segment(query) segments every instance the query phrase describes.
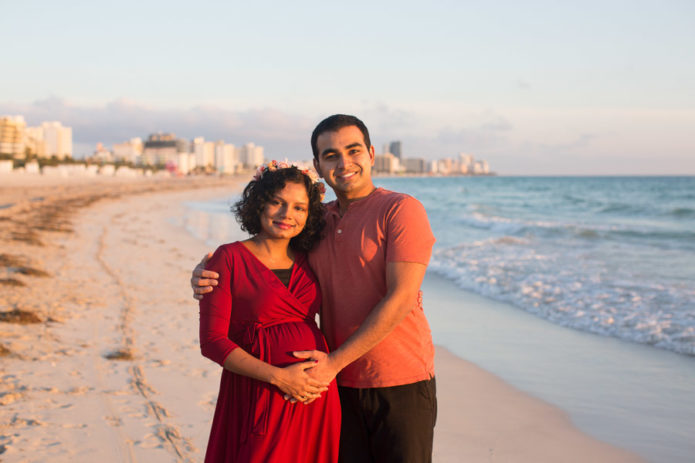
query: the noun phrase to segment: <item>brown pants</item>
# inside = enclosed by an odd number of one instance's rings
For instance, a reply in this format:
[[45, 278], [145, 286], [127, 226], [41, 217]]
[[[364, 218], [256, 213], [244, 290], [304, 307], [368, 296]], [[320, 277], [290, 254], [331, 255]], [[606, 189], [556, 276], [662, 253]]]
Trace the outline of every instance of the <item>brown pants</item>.
[[339, 463], [428, 463], [432, 461], [432, 447], [437, 408], [435, 378], [406, 385], [381, 388], [367, 388], [363, 389], [343, 387], [338, 387], [342, 410], [342, 423], [339, 453]]

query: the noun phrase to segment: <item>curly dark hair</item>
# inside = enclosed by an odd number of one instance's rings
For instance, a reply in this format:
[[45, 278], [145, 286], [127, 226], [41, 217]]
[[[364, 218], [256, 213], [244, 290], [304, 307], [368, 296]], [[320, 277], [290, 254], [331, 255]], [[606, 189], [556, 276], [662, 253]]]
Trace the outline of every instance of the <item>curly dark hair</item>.
[[313, 183], [310, 177], [295, 166], [284, 168], [279, 168], [275, 170], [266, 170], [259, 180], [253, 180], [245, 187], [240, 200], [231, 208], [242, 229], [254, 236], [261, 232], [261, 223], [260, 218], [265, 206], [279, 190], [283, 189], [288, 182], [304, 185], [309, 196], [308, 215], [306, 223], [302, 232], [290, 240], [290, 247], [294, 250], [307, 253], [321, 238], [325, 223], [324, 216], [325, 208], [321, 201], [321, 191], [318, 183]]

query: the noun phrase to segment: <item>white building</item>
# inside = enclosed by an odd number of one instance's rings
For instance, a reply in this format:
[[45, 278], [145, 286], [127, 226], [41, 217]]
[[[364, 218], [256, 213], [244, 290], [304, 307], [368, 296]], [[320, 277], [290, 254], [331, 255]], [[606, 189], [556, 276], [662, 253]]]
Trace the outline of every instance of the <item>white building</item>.
[[214, 165], [217, 172], [225, 174], [232, 174], [237, 171], [240, 164], [237, 151], [234, 145], [230, 144], [226, 144], [221, 140], [215, 143], [215, 149], [214, 153], [215, 159]]
[[29, 174], [35, 175], [40, 174], [40, 167], [37, 161], [30, 161], [25, 164], [24, 173]]
[[72, 157], [72, 128], [68, 127], [64, 127], [61, 123], [57, 121], [51, 122], [43, 122], [41, 126], [41, 131], [44, 147], [46, 157], [55, 157], [62, 159]]
[[112, 153], [107, 149], [104, 146], [100, 141], [96, 146], [95, 150], [92, 156], [94, 160], [102, 163], [106, 163], [113, 162], [114, 158]]
[[480, 175], [481, 174], [485, 175], [489, 174], [489, 166], [487, 162], [488, 161], [476, 161], [473, 168], [473, 173], [476, 174]]
[[191, 151], [195, 156], [197, 166], [206, 167], [215, 167], [215, 142], [206, 142], [203, 137], [196, 137], [191, 144]]
[[459, 152], [458, 160], [460, 164], [460, 166], [465, 166], [469, 169], [466, 170], [471, 170], [473, 166], [474, 162], [474, 158], [473, 155], [468, 154], [461, 152], [460, 154]]
[[407, 173], [413, 173], [418, 174], [426, 172], [426, 166], [427, 164], [425, 160], [421, 158], [404, 158], [403, 161], [403, 165]]
[[144, 146], [141, 137], [136, 137], [122, 143], [113, 144], [113, 156], [115, 160], [134, 163], [138, 163], [143, 152]]
[[253, 143], [248, 143], [239, 149], [239, 160], [245, 168], [255, 169], [256, 168], [264, 163], [264, 150], [262, 146], [257, 146]]
[[375, 172], [380, 173], [384, 173], [393, 174], [398, 170], [399, 166], [398, 158], [397, 158], [391, 153], [387, 153], [379, 155], [375, 155], [375, 159], [374, 168]]

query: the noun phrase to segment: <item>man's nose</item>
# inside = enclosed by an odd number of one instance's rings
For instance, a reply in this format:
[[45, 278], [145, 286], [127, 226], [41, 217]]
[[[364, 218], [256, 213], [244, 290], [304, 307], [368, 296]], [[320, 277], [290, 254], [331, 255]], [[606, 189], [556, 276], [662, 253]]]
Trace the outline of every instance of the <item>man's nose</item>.
[[341, 168], [345, 168], [350, 163], [350, 159], [348, 155], [346, 154], [341, 154], [339, 157], [338, 167]]

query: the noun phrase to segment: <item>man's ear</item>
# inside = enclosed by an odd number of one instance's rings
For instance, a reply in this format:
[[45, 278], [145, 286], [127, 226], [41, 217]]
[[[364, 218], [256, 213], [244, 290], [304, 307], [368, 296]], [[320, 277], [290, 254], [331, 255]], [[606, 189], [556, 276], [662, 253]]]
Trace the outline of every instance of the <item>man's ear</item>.
[[315, 158], [314, 157], [313, 162], [314, 167], [320, 178], [323, 178], [323, 176], [319, 167], [319, 163], [317, 159]]
[[368, 150], [370, 158], [370, 162], [371, 166], [374, 166], [375, 162], [375, 149], [373, 145], [370, 145], [369, 150]]

